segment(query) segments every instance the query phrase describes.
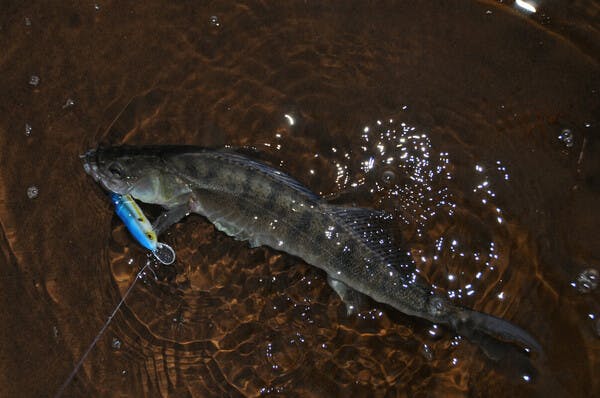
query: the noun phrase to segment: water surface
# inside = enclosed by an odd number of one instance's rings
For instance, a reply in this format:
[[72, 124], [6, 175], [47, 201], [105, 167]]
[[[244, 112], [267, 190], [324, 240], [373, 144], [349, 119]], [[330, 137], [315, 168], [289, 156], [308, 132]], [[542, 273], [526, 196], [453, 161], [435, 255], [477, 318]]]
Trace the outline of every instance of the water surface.
[[253, 249], [216, 231], [205, 219], [194, 215], [172, 228], [164, 239], [178, 251], [177, 265], [141, 279], [66, 391], [65, 396], [199, 397], [210, 396], [507, 396], [591, 396], [599, 394], [600, 302], [589, 276], [600, 267], [600, 244], [598, 240], [600, 185], [598, 7], [594, 2], [542, 2], [532, 14], [510, 2], [434, 2], [212, 2], [34, 2], [7, 2], [0, 17], [0, 246], [0, 322], [0, 383], [3, 396], [53, 396], [148, 259], [117, 219], [104, 192], [83, 172], [78, 155], [100, 144], [189, 144], [213, 147], [226, 145], [254, 147], [256, 157], [278, 167], [334, 202], [388, 210], [397, 217], [399, 229], [424, 278], [459, 303], [506, 319], [534, 334], [546, 351], [526, 362], [522, 353], [509, 350], [501, 361], [492, 361], [474, 344], [445, 329], [376, 304], [358, 317], [346, 317], [343, 303], [327, 285], [324, 273], [295, 258], [264, 247]]

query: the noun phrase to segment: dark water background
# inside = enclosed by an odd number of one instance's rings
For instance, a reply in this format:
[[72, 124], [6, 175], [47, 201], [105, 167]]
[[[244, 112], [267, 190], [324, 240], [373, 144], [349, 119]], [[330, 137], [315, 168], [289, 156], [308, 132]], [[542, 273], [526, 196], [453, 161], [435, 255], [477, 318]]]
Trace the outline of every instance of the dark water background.
[[600, 267], [600, 148], [599, 51], [600, 7], [593, 1], [542, 1], [534, 15], [523, 12], [510, 1], [260, 2], [3, 1], [0, 12], [0, 393], [2, 397], [53, 397], [148, 258], [115, 217], [106, 196], [83, 171], [78, 155], [99, 144], [176, 144], [253, 146], [259, 157], [278, 166], [322, 195], [338, 194], [336, 201], [389, 210], [401, 219], [403, 234], [423, 276], [461, 304], [505, 318], [531, 332], [544, 347], [544, 355], [533, 357], [529, 367], [518, 352], [508, 352], [501, 362], [490, 361], [476, 345], [448, 331], [380, 306], [358, 317], [347, 317], [342, 303], [327, 285], [323, 273], [297, 259], [266, 248], [253, 249], [218, 232], [202, 217], [192, 216], [170, 230], [164, 239], [178, 251], [176, 266], [139, 281], [63, 396], [149, 397], [228, 396], [498, 396], [591, 396], [600, 394], [600, 303], [593, 282], [582, 281]]

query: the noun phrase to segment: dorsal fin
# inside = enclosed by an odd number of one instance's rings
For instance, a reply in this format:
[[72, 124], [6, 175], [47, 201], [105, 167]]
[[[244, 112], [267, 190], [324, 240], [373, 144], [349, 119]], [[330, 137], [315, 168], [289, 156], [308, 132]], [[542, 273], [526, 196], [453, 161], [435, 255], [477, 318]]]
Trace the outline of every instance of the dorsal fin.
[[316, 202], [321, 200], [319, 196], [314, 193], [301, 183], [290, 176], [272, 167], [254, 160], [248, 156], [260, 158], [261, 152], [251, 147], [245, 147], [237, 148], [229, 147], [218, 149], [211, 149], [194, 146], [178, 146], [174, 145], [158, 146], [130, 146], [124, 145], [117, 147], [111, 147], [110, 150], [115, 157], [124, 155], [147, 156], [160, 156], [166, 158], [173, 156], [193, 156], [199, 154], [203, 156], [213, 156], [241, 167], [245, 167], [268, 176], [274, 180], [286, 185], [305, 195], [308, 199]]
[[375, 253], [376, 253], [385, 264], [392, 264], [402, 275], [411, 275], [415, 270], [415, 264], [411, 256], [402, 245], [398, 238], [391, 233], [396, 228], [395, 221], [392, 215], [386, 212], [371, 209], [346, 207], [326, 206], [327, 212], [336, 219]]
[[270, 166], [251, 159], [240, 153], [247, 152], [247, 149], [243, 151], [232, 148], [227, 148], [222, 150], [213, 152], [215, 156], [219, 156], [223, 159], [243, 167], [247, 167], [263, 174], [304, 194], [311, 200], [316, 201], [320, 201], [320, 197], [306, 187], [301, 183], [290, 176]]

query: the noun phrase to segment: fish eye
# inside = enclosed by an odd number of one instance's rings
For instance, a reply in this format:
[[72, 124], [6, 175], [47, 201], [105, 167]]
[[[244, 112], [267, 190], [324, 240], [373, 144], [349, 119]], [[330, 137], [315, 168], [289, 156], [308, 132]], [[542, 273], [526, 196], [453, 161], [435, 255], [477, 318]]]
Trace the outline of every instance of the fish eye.
[[123, 168], [117, 163], [113, 163], [109, 165], [108, 170], [112, 175], [113, 176], [118, 178], [122, 178], [124, 173], [123, 172]]

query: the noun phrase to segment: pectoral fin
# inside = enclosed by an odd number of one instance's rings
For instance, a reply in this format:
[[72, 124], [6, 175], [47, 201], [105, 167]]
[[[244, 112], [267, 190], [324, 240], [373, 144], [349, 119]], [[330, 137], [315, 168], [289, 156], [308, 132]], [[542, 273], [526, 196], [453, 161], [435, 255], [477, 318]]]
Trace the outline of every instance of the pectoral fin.
[[351, 315], [357, 313], [366, 306], [366, 298], [364, 295], [353, 289], [344, 283], [328, 275], [327, 279], [328, 283], [337, 294], [346, 306], [347, 311], [347, 315]]
[[157, 236], [161, 234], [165, 231], [171, 226], [179, 221], [190, 213], [190, 209], [188, 204], [186, 203], [170, 209], [158, 216], [155, 220], [152, 226]]

